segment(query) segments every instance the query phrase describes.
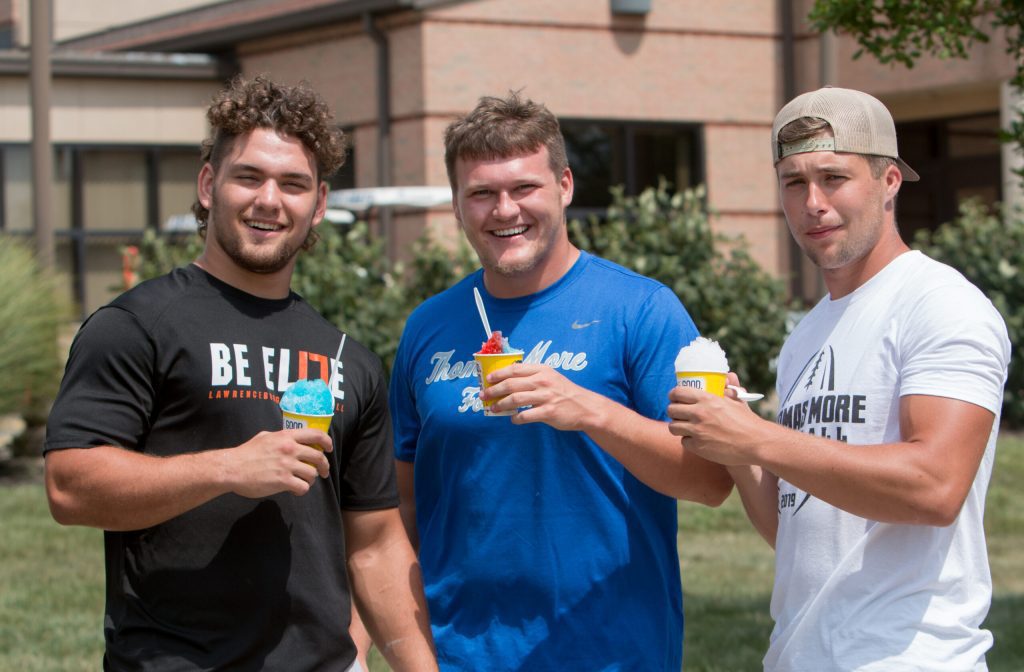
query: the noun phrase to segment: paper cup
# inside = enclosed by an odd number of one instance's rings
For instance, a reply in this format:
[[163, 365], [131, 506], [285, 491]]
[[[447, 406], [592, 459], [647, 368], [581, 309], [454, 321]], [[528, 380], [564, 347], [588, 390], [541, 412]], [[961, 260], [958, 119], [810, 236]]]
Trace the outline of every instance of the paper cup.
[[283, 429], [294, 429], [311, 428], [318, 429], [326, 433], [329, 429], [333, 417], [333, 413], [324, 415], [311, 415], [299, 414], [288, 411], [282, 409], [283, 417]]
[[[295, 413], [282, 409], [283, 419], [283, 429], [296, 429], [311, 428], [320, 430], [326, 433], [329, 431], [330, 425], [333, 417], [333, 413], [324, 415], [308, 415]], [[315, 449], [322, 450], [319, 445], [312, 445]]]
[[[522, 362], [523, 352], [487, 354], [474, 353], [481, 390], [488, 388], [485, 377], [492, 372], [503, 368], [512, 364]], [[498, 399], [482, 401], [484, 416], [507, 416], [516, 414], [515, 410], [499, 412], [490, 411], [490, 407]]]
[[687, 387], [704, 391], [719, 396], [723, 396], [726, 388], [726, 373], [717, 372], [683, 371], [676, 371], [677, 386]]

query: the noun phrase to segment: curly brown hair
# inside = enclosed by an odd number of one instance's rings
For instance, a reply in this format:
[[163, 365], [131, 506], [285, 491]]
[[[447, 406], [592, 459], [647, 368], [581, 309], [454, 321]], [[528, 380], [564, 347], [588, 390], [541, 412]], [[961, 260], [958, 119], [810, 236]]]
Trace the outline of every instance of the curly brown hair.
[[453, 190], [458, 189], [455, 168], [456, 159], [485, 160], [530, 154], [539, 150], [542, 146], [548, 148], [550, 169], [559, 177], [568, 165], [565, 143], [558, 120], [544, 105], [521, 97], [518, 91], [510, 91], [506, 98], [486, 96], [480, 98], [478, 104], [469, 114], [454, 121], [446, 128], [444, 136], [446, 169]]
[[[227, 87], [216, 95], [207, 111], [207, 116], [211, 129], [210, 134], [201, 144], [201, 162], [210, 164], [216, 171], [236, 139], [257, 128], [271, 129], [298, 138], [316, 158], [318, 180], [327, 179], [343, 165], [345, 159], [346, 137], [334, 123], [328, 107], [316, 91], [304, 82], [294, 86], [280, 85], [260, 75], [252, 79], [236, 76]], [[200, 235], [205, 236], [210, 211], [197, 200], [192, 207]], [[313, 229], [304, 247], [309, 248], [317, 240]]]

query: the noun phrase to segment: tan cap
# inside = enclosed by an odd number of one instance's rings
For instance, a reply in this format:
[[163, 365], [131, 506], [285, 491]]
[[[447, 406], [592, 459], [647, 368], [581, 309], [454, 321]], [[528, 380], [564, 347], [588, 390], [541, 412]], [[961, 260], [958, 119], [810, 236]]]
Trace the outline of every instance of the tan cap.
[[[916, 181], [921, 178], [898, 156], [896, 132], [891, 114], [881, 102], [869, 94], [856, 90], [832, 87], [825, 87], [798, 96], [782, 108], [775, 118], [772, 129], [772, 147], [774, 164], [792, 154], [816, 151], [830, 151], [882, 156], [894, 159], [899, 167], [905, 181]], [[819, 118], [825, 121], [832, 127], [833, 137], [816, 137], [783, 144], [778, 141], [779, 131], [789, 123], [803, 117]]]

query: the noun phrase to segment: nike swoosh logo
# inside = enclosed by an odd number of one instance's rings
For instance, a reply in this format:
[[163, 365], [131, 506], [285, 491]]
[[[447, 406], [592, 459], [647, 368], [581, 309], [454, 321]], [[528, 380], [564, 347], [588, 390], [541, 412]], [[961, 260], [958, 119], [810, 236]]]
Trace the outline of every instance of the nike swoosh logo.
[[595, 320], [588, 322], [584, 323], [580, 323], [574, 320], [571, 326], [571, 328], [575, 330], [582, 329], [592, 326], [592, 325], [600, 322], [600, 320]]

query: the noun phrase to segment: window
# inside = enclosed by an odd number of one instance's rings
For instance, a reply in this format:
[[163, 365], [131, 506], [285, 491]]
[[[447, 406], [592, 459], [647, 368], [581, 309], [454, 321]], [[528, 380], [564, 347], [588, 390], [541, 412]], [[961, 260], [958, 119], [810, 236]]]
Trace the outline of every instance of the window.
[[201, 166], [199, 149], [188, 151], [178, 149], [161, 149], [157, 151], [156, 159], [157, 221], [159, 227], [164, 230], [172, 218], [190, 213], [196, 197], [197, 177]]
[[[189, 213], [195, 197], [195, 183], [199, 168], [199, 153], [196, 147], [137, 147], [60, 145], [54, 151], [53, 205], [58, 273], [67, 276], [73, 297], [83, 317], [107, 302], [117, 293], [120, 280], [120, 246], [137, 242], [145, 228], [162, 226], [172, 215]], [[33, 233], [30, 147], [26, 145], [0, 145], [0, 231], [26, 236]]]
[[355, 144], [355, 128], [342, 128], [347, 143], [344, 164], [328, 181], [329, 190], [351, 189], [356, 187]]
[[901, 188], [898, 201], [897, 218], [903, 238], [910, 242], [918, 229], [932, 229], [955, 218], [960, 201], [977, 196], [990, 205], [1002, 199], [1002, 162], [998, 112], [986, 114], [897, 124], [900, 156], [922, 177], [918, 183], [905, 182]]
[[85, 149], [80, 152], [81, 177], [82, 217], [81, 227], [85, 232], [142, 230], [147, 225], [147, 173], [146, 154], [140, 150]]
[[29, 147], [5, 147], [2, 155], [3, 195], [3, 211], [0, 215], [3, 230], [9, 232], [32, 232], [32, 206], [31, 165]]
[[[0, 193], [0, 230], [15, 233], [30, 233], [34, 230], [33, 219], [32, 166], [29, 146], [0, 147], [0, 176], [2, 176], [2, 189]], [[70, 157], [66, 152], [56, 152], [55, 156], [52, 186], [55, 201], [53, 205], [54, 227], [56, 231], [67, 231], [70, 227], [70, 193], [69, 189]]]
[[622, 184], [627, 195], [634, 195], [649, 187], [656, 187], [661, 179], [667, 180], [673, 189], [693, 187], [703, 181], [702, 158], [699, 127], [693, 125], [571, 120], [560, 120], [565, 139], [569, 163], [574, 175], [575, 187], [573, 202], [568, 212], [570, 218], [603, 213], [611, 202], [610, 187]]

